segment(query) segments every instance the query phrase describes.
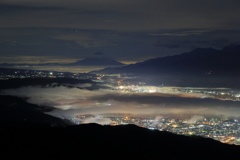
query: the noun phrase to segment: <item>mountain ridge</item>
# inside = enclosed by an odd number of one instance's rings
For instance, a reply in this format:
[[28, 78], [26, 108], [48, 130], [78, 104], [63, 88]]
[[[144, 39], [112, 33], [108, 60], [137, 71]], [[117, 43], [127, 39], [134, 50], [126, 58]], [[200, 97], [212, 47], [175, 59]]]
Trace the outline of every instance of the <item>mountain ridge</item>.
[[147, 75], [152, 74], [204, 74], [209, 71], [219, 74], [226, 74], [226, 72], [230, 72], [234, 74], [238, 74], [240, 69], [240, 45], [235, 45], [233, 46], [229, 46], [225, 47], [221, 50], [217, 50], [212, 48], [198, 48], [188, 52], [177, 55], [151, 59], [141, 62], [121, 67], [115, 68], [106, 68], [97, 72], [98, 73], [130, 73], [142, 75], [145, 74]]
[[122, 63], [109, 58], [84, 58], [83, 60], [79, 60], [79, 61], [73, 63], [67, 64], [65, 65], [125, 65]]
[[211, 159], [215, 160], [220, 159], [238, 159], [240, 147], [235, 145], [230, 145], [219, 142], [212, 139], [195, 136], [190, 136], [178, 135], [164, 131], [150, 130], [132, 125], [110, 126], [101, 126], [97, 124], [81, 124], [83, 125], [69, 126], [65, 128], [47, 127], [22, 127], [14, 128], [2, 126], [0, 135], [5, 138], [0, 143], [5, 146], [1, 151], [0, 158], [23, 159], [70, 159], [78, 157], [92, 159], [98, 158], [99, 159], [170, 159], [168, 160], [185, 159], [189, 160], [196, 159]]

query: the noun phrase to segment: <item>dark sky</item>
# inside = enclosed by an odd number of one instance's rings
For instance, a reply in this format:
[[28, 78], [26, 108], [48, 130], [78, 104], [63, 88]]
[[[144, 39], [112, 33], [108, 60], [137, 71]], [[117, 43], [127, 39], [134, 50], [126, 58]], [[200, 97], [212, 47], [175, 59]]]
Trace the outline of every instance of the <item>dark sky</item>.
[[128, 63], [145, 60], [151, 58], [177, 54], [189, 51], [198, 47], [212, 47], [218, 49], [230, 44], [239, 43], [240, 31], [240, 0], [145, 0], [40, 0], [0, 0], [0, 54], [1, 58], [0, 63], [6, 62], [15, 63], [29, 62], [34, 63], [63, 62], [72, 62], [83, 58], [92, 56], [97, 52], [102, 52], [106, 56]]

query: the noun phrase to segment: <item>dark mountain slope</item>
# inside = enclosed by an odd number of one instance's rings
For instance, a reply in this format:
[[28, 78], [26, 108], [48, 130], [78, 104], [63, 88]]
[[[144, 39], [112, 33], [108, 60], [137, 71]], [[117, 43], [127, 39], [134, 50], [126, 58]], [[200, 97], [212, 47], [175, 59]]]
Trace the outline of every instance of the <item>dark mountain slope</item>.
[[116, 68], [107, 68], [99, 71], [99, 73], [131, 73], [141, 75], [151, 75], [155, 74], [172, 75], [198, 75], [205, 74], [210, 72], [215, 75], [240, 75], [240, 48], [239, 44], [234, 46], [230, 46], [226, 47], [221, 50], [217, 50], [210, 48], [205, 49], [203, 48], [198, 48], [190, 52], [178, 55], [152, 59], [142, 62], [134, 64]]
[[0, 157], [4, 158], [19, 159], [99, 159], [149, 159], [170, 160], [183, 159], [187, 160], [198, 159], [207, 159], [211, 160], [228, 159], [230, 160], [239, 159], [240, 146], [223, 144], [214, 140], [194, 136], [190, 137], [178, 135], [166, 132], [154, 131], [138, 127], [133, 125], [119, 126], [102, 126], [95, 124], [84, 124], [86, 125], [73, 126], [65, 128], [48, 128], [44, 127], [40, 128], [7, 128], [2, 125], [0, 134], [3, 148]]
[[60, 119], [43, 113], [43, 112], [47, 112], [53, 110], [54, 108], [46, 106], [41, 106], [41, 107], [36, 105], [27, 103], [23, 98], [16, 97], [12, 96], [6, 96], [0, 95], [0, 122], [6, 124], [16, 126], [20, 125], [27, 126], [36, 126], [40, 125], [47, 126], [59, 126], [64, 127], [73, 124], [69, 121]]
[[97, 65], [95, 66], [102, 65], [124, 65], [124, 64], [112, 59], [108, 58], [84, 58], [83, 60], [79, 60], [79, 61], [73, 63], [67, 64], [65, 65], [77, 65], [75, 66], [79, 65], [82, 66], [80, 65], [86, 66], [84, 65], [88, 66]]

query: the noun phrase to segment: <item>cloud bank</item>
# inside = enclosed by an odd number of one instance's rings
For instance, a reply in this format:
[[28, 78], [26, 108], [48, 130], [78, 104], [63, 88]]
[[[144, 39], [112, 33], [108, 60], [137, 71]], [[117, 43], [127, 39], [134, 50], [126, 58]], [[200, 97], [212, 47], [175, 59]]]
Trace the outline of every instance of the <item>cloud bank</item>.
[[[55, 107], [56, 109], [47, 113], [56, 117], [62, 118], [63, 117], [70, 118], [79, 115], [89, 114], [94, 115], [121, 115], [144, 116], [154, 117], [156, 116], [176, 118], [189, 118], [193, 116], [192, 120], [200, 117], [211, 116], [236, 117], [240, 117], [240, 102], [234, 101], [224, 101], [208, 98], [202, 98], [202, 95], [194, 94], [174, 94], [152, 93], [126, 93], [107, 90], [103, 90], [91, 91], [83, 89], [73, 88], [68, 88], [61, 86], [59, 87], [50, 88], [32, 87], [27, 87], [16, 89], [3, 90], [1, 94], [4, 95], [8, 95], [29, 97], [28, 102], [41, 106], [46, 105]], [[102, 124], [110, 122], [110, 119], [94, 118], [85, 119], [85, 123], [94, 122]]]

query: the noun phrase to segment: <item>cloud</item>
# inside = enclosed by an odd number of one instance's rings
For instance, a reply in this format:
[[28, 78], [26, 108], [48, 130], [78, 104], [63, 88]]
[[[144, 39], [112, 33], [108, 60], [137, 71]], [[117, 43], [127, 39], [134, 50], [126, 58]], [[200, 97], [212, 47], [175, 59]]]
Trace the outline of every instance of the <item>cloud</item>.
[[185, 29], [189, 28], [202, 29], [238, 29], [240, 24], [235, 22], [239, 20], [239, 3], [237, 0], [221, 1], [213, 0], [210, 2], [206, 0], [199, 1], [185, 0], [184, 2], [176, 0], [163, 1], [149, 0], [141, 0], [143, 1], [135, 0], [130, 1], [124, 0], [120, 1], [102, 0], [93, 0], [89, 1], [85, 0], [80, 1], [72, 0], [68, 1], [64, 0], [60, 1], [54, 0], [49, 1], [43, 0], [40, 2], [36, 0], [2, 0], [1, 3], [13, 9], [19, 7], [18, 12], [2, 12], [6, 15], [2, 19], [1, 27], [51, 27], [70, 28], [70, 27], [86, 29], [125, 30], [136, 30], [140, 31], [145, 30], [149, 30], [154, 31], [160, 29], [174, 29], [178, 28]]
[[194, 123], [196, 121], [204, 119], [204, 117], [200, 115], [195, 115], [193, 116], [189, 119], [188, 119], [187, 123]]
[[80, 46], [87, 47], [87, 48], [90, 47], [94, 47], [111, 46], [116, 44], [109, 42], [105, 40], [107, 39], [101, 40], [97, 38], [94, 38], [82, 35], [61, 35], [59, 36], [54, 37], [54, 39], [64, 40], [69, 41], [73, 41], [80, 45]]
[[[103, 115], [116, 115], [149, 116], [153, 116], [170, 117], [175, 118], [180, 116], [187, 117], [197, 115], [190, 120], [201, 118], [201, 116], [214, 116], [235, 117], [239, 117], [240, 109], [240, 102], [230, 101], [223, 101], [215, 99], [206, 98], [202, 98], [202, 95], [194, 94], [196, 95], [186, 94], [168, 94], [156, 93], [152, 94], [148, 93], [123, 93], [104, 89], [95, 91], [92, 91], [74, 88], [67, 88], [62, 86], [60, 87], [49, 88], [33, 87], [27, 87], [16, 89], [3, 90], [1, 94], [4, 95], [9, 95], [29, 97], [28, 102], [34, 104], [52, 106], [56, 108], [54, 111], [46, 113], [60, 118], [64, 117], [69, 118], [82, 114]], [[108, 119], [97, 119], [95, 118], [86, 120], [86, 122], [96, 122], [98, 121], [104, 123], [108, 122]]]
[[85, 83], [83, 84], [75, 84], [74, 86], [78, 87], [83, 88], [91, 87], [93, 85], [89, 83]]
[[111, 124], [111, 122], [112, 122], [110, 118], [97, 117], [97, 116], [93, 118], [89, 118], [83, 119], [85, 120], [81, 123], [97, 123], [103, 125]]
[[26, 64], [31, 64], [48, 63], [71, 63], [76, 61], [77, 60], [73, 58], [69, 58], [63, 57], [65, 58], [54, 56], [17, 56], [10, 55], [6, 56], [2, 56], [0, 62], [1, 63], [6, 63], [4, 62], [19, 64], [28, 63]]
[[57, 65], [45, 66], [30, 66], [26, 65], [28, 66], [14, 66], [14, 68], [19, 69], [36, 70], [45, 70], [61, 72], [65, 72], [80, 73], [87, 73], [91, 71], [94, 71], [106, 68], [107, 67], [119, 67], [117, 66], [80, 66], [82, 67], [76, 66], [61, 66]]
[[155, 126], [159, 123], [160, 119], [164, 118], [161, 116], [156, 116], [154, 121], [152, 125], [153, 126]]
[[[168, 34], [170, 35], [166, 37], [166, 35], [163, 36], [163, 34], [157, 34], [159, 39], [160, 40], [157, 40], [153, 46], [160, 47], [171, 48], [186, 48], [190, 49], [201, 48], [209, 48], [209, 47], [221, 49], [226, 46], [230, 45], [231, 44], [238, 44], [240, 41], [234, 38], [236, 36], [228, 37], [233, 33], [225, 33], [227, 34], [221, 33], [220, 31], [214, 33], [214, 32], [206, 34], [205, 33], [200, 35], [185, 35], [184, 37], [174, 34], [176, 33]], [[238, 35], [240, 31], [236, 31], [234, 35]]]
[[209, 32], [209, 30], [189, 30], [187, 31], [173, 32], [167, 33], [169, 32], [165, 33], [153, 33], [149, 35], [156, 36], [185, 36], [196, 35], [200, 35], [204, 33]]

